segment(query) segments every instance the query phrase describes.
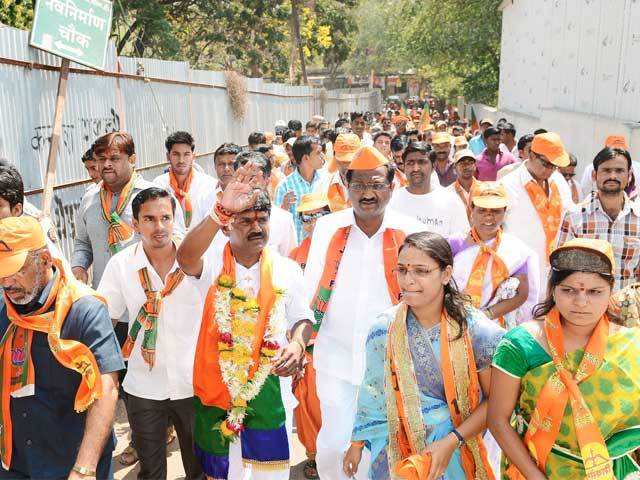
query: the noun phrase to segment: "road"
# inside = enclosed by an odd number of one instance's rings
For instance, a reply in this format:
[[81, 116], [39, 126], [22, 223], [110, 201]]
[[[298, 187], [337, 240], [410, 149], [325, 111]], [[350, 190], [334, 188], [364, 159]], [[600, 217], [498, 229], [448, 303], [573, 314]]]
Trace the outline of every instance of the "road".
[[[116, 449], [114, 453], [114, 478], [117, 480], [136, 480], [138, 471], [138, 465], [126, 467], [120, 464], [118, 457], [128, 444], [129, 438], [129, 429], [123, 402], [119, 401], [117, 407], [116, 415], [115, 430], [117, 441]], [[168, 448], [167, 468], [168, 472], [167, 479], [171, 480], [184, 479], [185, 475], [182, 465], [177, 438]], [[303, 447], [298, 440], [296, 435], [294, 442], [294, 450], [292, 453], [292, 465], [295, 465], [291, 469], [290, 480], [305, 480], [302, 473], [305, 457], [305, 452]]]

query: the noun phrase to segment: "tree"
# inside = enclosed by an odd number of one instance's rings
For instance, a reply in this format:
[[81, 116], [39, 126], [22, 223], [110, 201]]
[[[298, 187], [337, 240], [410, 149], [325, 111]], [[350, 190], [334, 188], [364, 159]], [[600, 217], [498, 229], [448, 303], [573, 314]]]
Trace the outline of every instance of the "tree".
[[0, 0], [0, 23], [22, 29], [30, 29], [33, 18], [33, 0]]

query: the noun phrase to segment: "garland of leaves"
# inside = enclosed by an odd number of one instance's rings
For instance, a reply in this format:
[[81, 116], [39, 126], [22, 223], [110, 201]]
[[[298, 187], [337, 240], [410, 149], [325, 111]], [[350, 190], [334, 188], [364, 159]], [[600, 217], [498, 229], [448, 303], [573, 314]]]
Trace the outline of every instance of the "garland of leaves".
[[241, 120], [243, 119], [247, 111], [248, 97], [246, 85], [244, 77], [235, 71], [228, 70], [224, 72], [227, 94], [233, 115], [236, 119]]

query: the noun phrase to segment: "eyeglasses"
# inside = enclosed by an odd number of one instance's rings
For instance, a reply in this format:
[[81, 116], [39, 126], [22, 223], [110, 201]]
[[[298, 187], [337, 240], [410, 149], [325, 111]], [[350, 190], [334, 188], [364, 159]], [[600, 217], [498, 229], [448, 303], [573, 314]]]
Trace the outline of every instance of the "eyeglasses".
[[369, 189], [376, 191], [382, 191], [390, 187], [390, 183], [369, 183], [353, 182], [349, 184], [349, 188], [355, 191], [363, 192]]
[[550, 162], [546, 161], [542, 157], [538, 155], [533, 152], [531, 152], [539, 162], [542, 168], [550, 170], [556, 170], [558, 167]]
[[329, 213], [330, 212], [324, 211], [323, 211], [311, 214], [301, 213], [299, 214], [300, 218], [303, 223], [307, 223], [318, 219]]
[[406, 276], [410, 274], [415, 278], [425, 278], [429, 276], [433, 272], [440, 269], [438, 268], [427, 269], [426, 267], [421, 267], [409, 268], [405, 266], [399, 266], [395, 268], [395, 273], [399, 276]]

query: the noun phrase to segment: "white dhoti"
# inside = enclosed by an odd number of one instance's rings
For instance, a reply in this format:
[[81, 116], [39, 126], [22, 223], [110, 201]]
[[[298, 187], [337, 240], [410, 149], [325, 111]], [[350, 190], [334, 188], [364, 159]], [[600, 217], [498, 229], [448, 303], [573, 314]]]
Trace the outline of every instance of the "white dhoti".
[[[322, 371], [317, 371], [316, 376], [317, 391], [320, 403], [322, 423], [317, 440], [317, 450], [316, 461], [320, 478], [324, 480], [344, 480], [348, 479], [343, 470], [343, 457], [350, 444], [357, 406], [358, 386], [346, 381], [333, 377]], [[365, 447], [357, 473], [354, 478], [361, 480], [367, 479], [370, 465], [370, 457], [369, 452]]]

